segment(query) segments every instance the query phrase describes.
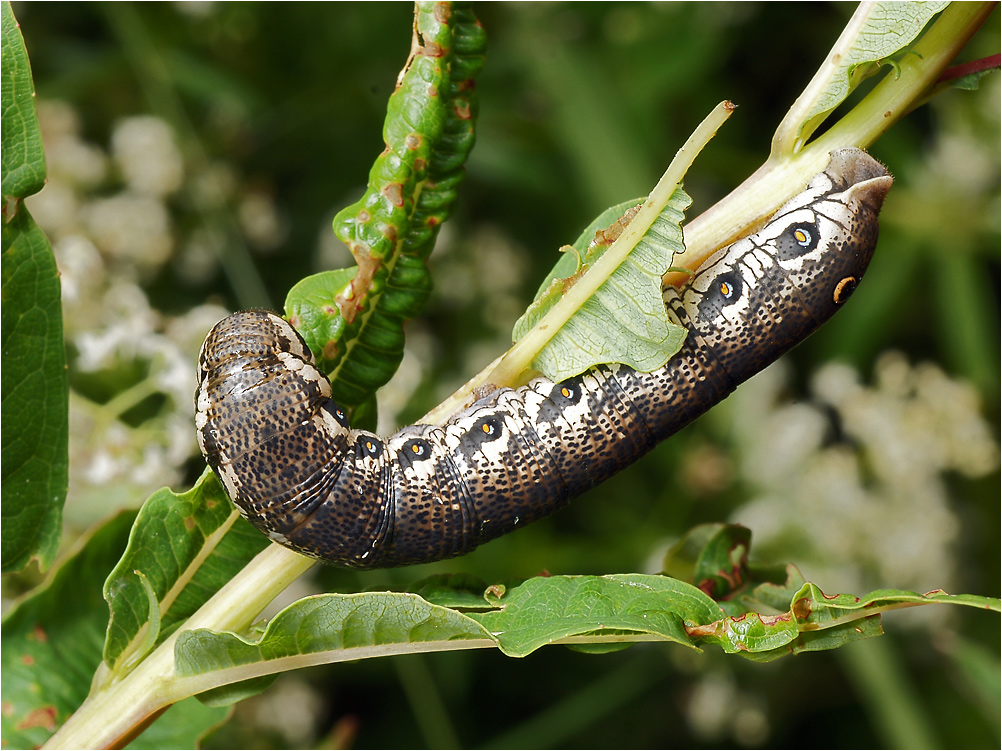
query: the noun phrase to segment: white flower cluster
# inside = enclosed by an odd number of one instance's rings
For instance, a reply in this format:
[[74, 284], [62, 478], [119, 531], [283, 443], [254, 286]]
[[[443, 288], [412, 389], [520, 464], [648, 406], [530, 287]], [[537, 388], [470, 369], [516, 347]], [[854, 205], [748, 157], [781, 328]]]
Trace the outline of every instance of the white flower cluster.
[[122, 506], [137, 506], [154, 488], [180, 483], [184, 464], [198, 453], [192, 425], [195, 359], [204, 333], [228, 312], [219, 306], [201, 305], [180, 316], [167, 316], [153, 309], [140, 283], [162, 268], [177, 251], [168, 199], [183, 187], [185, 179], [184, 162], [168, 125], [158, 118], [146, 116], [124, 119], [112, 131], [110, 155], [82, 139], [77, 115], [70, 106], [56, 102], [38, 103], [49, 170], [47, 186], [26, 204], [52, 242], [61, 277], [65, 336], [70, 356], [70, 483], [65, 516], [70, 524], [84, 526]]
[[733, 415], [741, 479], [757, 493], [733, 518], [753, 530], [753, 547], [761, 555], [770, 547], [799, 565], [806, 578], [832, 591], [861, 594], [878, 586], [923, 591], [954, 586], [960, 524], [945, 477], [950, 472], [978, 478], [998, 469], [999, 448], [982, 413], [978, 393], [969, 384], [950, 378], [934, 364], [910, 365], [900, 353], [887, 353], [877, 361], [873, 386], [864, 385], [853, 368], [838, 364], [825, 365], [813, 378], [812, 389], [817, 403], [791, 403], [780, 398], [787, 379], [782, 363], [759, 374], [734, 396]]

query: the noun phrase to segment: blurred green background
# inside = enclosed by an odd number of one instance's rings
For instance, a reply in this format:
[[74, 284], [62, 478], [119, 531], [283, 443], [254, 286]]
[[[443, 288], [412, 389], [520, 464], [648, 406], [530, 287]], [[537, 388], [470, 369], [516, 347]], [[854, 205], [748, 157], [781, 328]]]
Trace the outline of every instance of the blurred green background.
[[[201, 470], [191, 419], [195, 353], [206, 330], [230, 309], [280, 306], [288, 289], [306, 274], [351, 263], [329, 228], [334, 212], [358, 197], [378, 151], [385, 104], [410, 46], [409, 4], [19, 3], [13, 5], [31, 58], [50, 169], [49, 185], [28, 205], [53, 242], [61, 268], [71, 365], [71, 481], [65, 541], [121, 506], [136, 507], [160, 484], [185, 489]], [[898, 180], [883, 210], [881, 244], [868, 276], [846, 311], [786, 359], [649, 456], [554, 517], [454, 561], [383, 573], [316, 569], [297, 593], [400, 587], [434, 572], [469, 572], [489, 581], [552, 574], [657, 571], [667, 545], [698, 522], [732, 520], [753, 528], [753, 556], [773, 562], [793, 561], [828, 593], [889, 587], [999, 594], [999, 76], [994, 73], [977, 92], [951, 91], [906, 118], [871, 149]], [[424, 317], [411, 323], [404, 368], [381, 396], [382, 431], [416, 419], [508, 347], [511, 327], [563, 245], [606, 206], [647, 193], [694, 126], [723, 98], [741, 106], [697, 161], [686, 181], [696, 215], [732, 189], [765, 159], [772, 131], [837, 38], [854, 7], [843, 3], [495, 4], [477, 8], [490, 40], [487, 65], [479, 80], [479, 134], [455, 217], [444, 229], [432, 259], [437, 290]], [[650, 644], [599, 657], [553, 647], [516, 661], [491, 652], [443, 654], [333, 666], [284, 676], [266, 694], [237, 706], [237, 718], [206, 741], [210, 747], [539, 747], [898, 746], [995, 747], [999, 745], [999, 624], [994, 615], [943, 608], [912, 610], [885, 617], [886, 638], [763, 666], [724, 656]], [[970, 60], [999, 51], [998, 9], [963, 56]]]

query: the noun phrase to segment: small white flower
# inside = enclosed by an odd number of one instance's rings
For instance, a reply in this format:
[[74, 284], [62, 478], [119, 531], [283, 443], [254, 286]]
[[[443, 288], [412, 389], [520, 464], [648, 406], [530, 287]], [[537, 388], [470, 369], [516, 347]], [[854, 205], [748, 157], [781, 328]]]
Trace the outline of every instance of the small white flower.
[[152, 116], [138, 116], [125, 119], [116, 124], [111, 137], [111, 153], [130, 189], [137, 193], [153, 197], [165, 197], [181, 188], [184, 176], [184, 164], [183, 157], [176, 144], [174, 134], [169, 125], [159, 118]]
[[117, 195], [92, 201], [83, 211], [90, 235], [101, 250], [108, 255], [134, 264], [141, 269], [155, 270], [166, 261], [173, 249], [172, 222], [165, 205], [157, 198], [131, 193], [122, 193]]

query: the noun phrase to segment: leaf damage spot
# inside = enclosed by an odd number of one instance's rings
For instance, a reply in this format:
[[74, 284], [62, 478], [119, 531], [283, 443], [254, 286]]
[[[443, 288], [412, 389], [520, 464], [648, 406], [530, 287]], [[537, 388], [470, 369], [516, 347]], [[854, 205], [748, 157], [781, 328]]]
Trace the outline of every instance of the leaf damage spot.
[[37, 708], [28, 713], [24, 720], [16, 725], [17, 730], [27, 730], [33, 728], [39, 727], [51, 732], [55, 731], [57, 727], [57, 709], [53, 706], [49, 706]]
[[434, 4], [433, 13], [436, 20], [441, 23], [447, 23], [451, 17], [452, 13], [451, 4], [444, 2]]
[[805, 597], [798, 600], [794, 603], [791, 611], [796, 618], [801, 619], [807, 619], [810, 615], [812, 611], [810, 598]]
[[397, 182], [387, 184], [382, 190], [385, 197], [395, 206], [399, 208], [404, 205], [403, 188], [402, 184]]

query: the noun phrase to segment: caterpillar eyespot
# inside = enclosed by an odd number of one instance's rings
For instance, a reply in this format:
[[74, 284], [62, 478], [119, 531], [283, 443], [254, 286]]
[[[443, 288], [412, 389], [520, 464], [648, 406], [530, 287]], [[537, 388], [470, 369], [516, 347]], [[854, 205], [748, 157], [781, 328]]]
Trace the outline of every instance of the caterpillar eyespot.
[[841, 305], [850, 297], [855, 290], [857, 285], [857, 278], [850, 276], [839, 281], [834, 290], [833, 295], [833, 301], [837, 304]]
[[[808, 221], [791, 222], [787, 229], [776, 238], [776, 249], [778, 258], [784, 260], [794, 260], [807, 256], [817, 249], [821, 234], [816, 217], [812, 215]], [[806, 211], [796, 212], [801, 215], [806, 215]]]
[[430, 444], [426, 441], [422, 439], [411, 439], [405, 443], [401, 449], [397, 452], [397, 459], [402, 469], [409, 469], [420, 465], [430, 460], [433, 456], [433, 450]]
[[334, 402], [328, 399], [320, 407], [333, 417], [337, 423], [346, 428], [349, 427], [349, 423], [346, 413]]
[[744, 286], [740, 274], [735, 270], [728, 270], [718, 275], [698, 304], [698, 319], [704, 321], [712, 321], [723, 315], [725, 310], [741, 302], [743, 289]]
[[500, 419], [496, 416], [492, 416], [490, 417], [484, 418], [479, 422], [477, 426], [484, 435], [486, 440], [491, 440], [499, 436], [501, 431]]
[[382, 454], [383, 448], [382, 442], [370, 437], [360, 437], [357, 443], [359, 453], [373, 459], [377, 458]]
[[463, 555], [481, 544], [549, 514], [628, 465], [727, 396], [734, 388], [804, 339], [839, 309], [865, 272], [877, 241], [877, 214], [893, 181], [881, 165], [856, 148], [835, 152], [827, 169], [812, 179], [803, 193], [786, 203], [762, 230], [715, 253], [680, 290], [669, 288], [664, 295], [669, 316], [690, 330], [682, 350], [659, 370], [644, 374], [620, 365], [600, 366], [559, 384], [540, 377], [522, 387], [497, 389], [441, 426], [413, 425], [385, 439], [350, 428], [301, 338], [287, 322], [265, 310], [239, 313], [220, 321], [207, 336], [199, 357], [196, 426], [201, 451], [242, 513], [269, 537], [295, 550], [332, 563], [363, 568], [405, 565]]

